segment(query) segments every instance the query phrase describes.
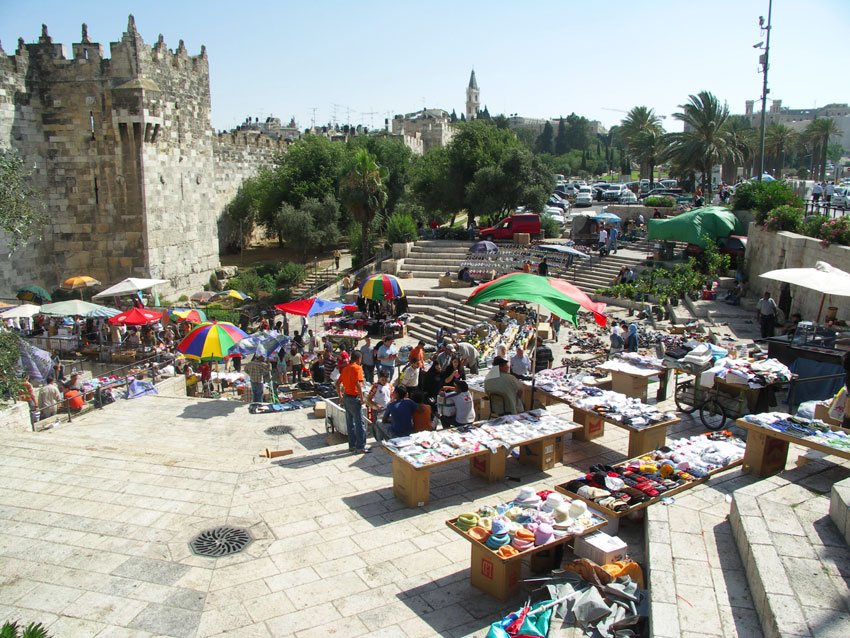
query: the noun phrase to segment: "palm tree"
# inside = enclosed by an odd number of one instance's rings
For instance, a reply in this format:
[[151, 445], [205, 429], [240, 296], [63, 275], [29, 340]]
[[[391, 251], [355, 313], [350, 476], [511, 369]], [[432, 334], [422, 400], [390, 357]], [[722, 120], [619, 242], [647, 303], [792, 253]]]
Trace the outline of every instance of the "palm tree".
[[733, 184], [737, 178], [737, 169], [739, 165], [744, 167], [744, 177], [749, 177], [752, 172], [751, 163], [755, 156], [754, 150], [756, 145], [755, 130], [747, 119], [741, 116], [731, 116], [726, 125], [727, 141], [729, 148], [735, 150], [737, 154], [727, 154], [723, 159], [723, 183]]
[[642, 166], [646, 165], [648, 168], [648, 173], [651, 185], [653, 182], [653, 176], [655, 168], [659, 163], [667, 148], [667, 141], [666, 136], [660, 128], [658, 129], [649, 129], [640, 133], [633, 139], [630, 152], [633, 156]]
[[819, 162], [820, 176], [821, 181], [825, 180], [826, 165], [828, 144], [830, 137], [836, 136], [840, 134], [835, 122], [832, 118], [816, 118], [806, 127], [806, 133], [818, 141], [818, 145], [820, 149], [820, 158]]
[[688, 103], [679, 106], [683, 111], [672, 115], [684, 123], [685, 132], [669, 134], [670, 145], [665, 155], [680, 165], [702, 171], [703, 186], [709, 200], [711, 192], [711, 170], [726, 157], [735, 162], [741, 161], [741, 152], [731, 145], [727, 124], [729, 117], [728, 106], [720, 103], [714, 95], [705, 90], [696, 95], [690, 95]]
[[[645, 106], [637, 106], [632, 108], [621, 122], [618, 132], [619, 137], [629, 151], [630, 156], [641, 164], [641, 177], [645, 177], [647, 165], [639, 156], [637, 149], [640, 136], [651, 131], [658, 133], [663, 133], [659, 118], [653, 109]], [[652, 180], [652, 174], [650, 170], [648, 177]]]
[[369, 226], [377, 213], [385, 207], [388, 197], [385, 182], [387, 175], [387, 170], [377, 164], [375, 156], [364, 148], [359, 150], [354, 156], [348, 170], [340, 182], [340, 201], [351, 214], [354, 219], [361, 224], [361, 258], [363, 262], [368, 261]]
[[797, 133], [787, 125], [773, 123], [767, 128], [765, 134], [765, 150], [773, 154], [774, 158], [774, 163], [775, 177], [780, 178], [784, 160], [784, 153], [792, 146]]

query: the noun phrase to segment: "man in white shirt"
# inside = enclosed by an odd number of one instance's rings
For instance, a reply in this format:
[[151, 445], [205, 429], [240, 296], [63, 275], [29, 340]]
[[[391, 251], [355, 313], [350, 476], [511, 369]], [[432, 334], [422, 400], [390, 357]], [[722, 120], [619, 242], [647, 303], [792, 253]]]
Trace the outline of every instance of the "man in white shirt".
[[813, 203], [818, 203], [822, 196], [824, 191], [823, 187], [820, 183], [816, 182], [815, 183], [812, 189], [812, 197]]
[[525, 354], [522, 348], [518, 346], [515, 356], [512, 357], [510, 361], [510, 372], [515, 376], [520, 377], [524, 377], [529, 375], [531, 367], [531, 361], [527, 354]]
[[608, 241], [608, 233], [606, 229], [602, 227], [599, 232], [598, 240], [600, 249], [606, 246]]
[[411, 359], [408, 364], [404, 369], [400, 383], [411, 391], [419, 387], [419, 374], [421, 366], [421, 362], [417, 359]]
[[835, 191], [835, 187], [834, 182], [830, 182], [826, 187], [826, 204], [830, 204]]
[[765, 292], [763, 298], [758, 301], [757, 306], [757, 318], [761, 327], [761, 337], [765, 338], [774, 336], [774, 328], [776, 321], [777, 305], [771, 297], [769, 292]]
[[455, 415], [452, 417], [446, 417], [443, 421], [444, 425], [451, 427], [457, 427], [475, 422], [475, 416], [474, 403], [466, 382], [461, 379], [455, 382], [456, 393], [446, 395], [446, 400], [455, 406]]
[[392, 337], [386, 337], [383, 343], [378, 350], [378, 361], [381, 368], [387, 372], [388, 379], [391, 381], [394, 375], [395, 369], [395, 362], [398, 355], [398, 351], [395, 345]]

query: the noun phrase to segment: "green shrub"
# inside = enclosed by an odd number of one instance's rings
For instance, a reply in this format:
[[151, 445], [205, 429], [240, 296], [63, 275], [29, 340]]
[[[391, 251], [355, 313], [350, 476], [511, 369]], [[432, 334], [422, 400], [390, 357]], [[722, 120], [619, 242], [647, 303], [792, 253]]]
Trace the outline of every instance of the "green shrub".
[[228, 322], [238, 325], [240, 311], [231, 309], [217, 308], [214, 305], [205, 307], [205, 313], [210, 321]]
[[815, 215], [804, 220], [800, 233], [806, 236], [819, 239], [823, 238], [821, 234], [823, 225], [831, 218], [824, 215]]
[[670, 196], [653, 196], [645, 199], [644, 205], [648, 207], [674, 207], [676, 203], [674, 198]]
[[387, 238], [390, 243], [399, 243], [412, 242], [417, 239], [417, 234], [416, 223], [410, 214], [397, 212], [387, 219], [386, 234]]
[[188, 301], [188, 296], [184, 295], [182, 295], [178, 298], [178, 302], [184, 302]]
[[552, 216], [545, 214], [540, 215], [541, 230], [543, 231], [545, 238], [556, 238], [560, 237], [562, 231], [560, 225]]
[[815, 216], [806, 220], [802, 226], [802, 234], [821, 240], [821, 243], [825, 246], [830, 244], [845, 245], [850, 245], [850, 221], [847, 217], [833, 218], [825, 216]]
[[438, 227], [436, 230], [436, 239], [453, 240], [469, 240], [469, 234], [465, 227], [458, 227], [454, 228], [444, 227]]
[[769, 182], [754, 181], [740, 186], [736, 190], [732, 201], [734, 209], [748, 209], [756, 212], [756, 223], [763, 226], [768, 212], [781, 206], [790, 205], [796, 207], [802, 207], [802, 201], [794, 193], [792, 188], [789, 184], [777, 181]]
[[786, 205], [773, 209], [767, 213], [764, 226], [765, 230], [775, 232], [780, 231], [799, 232], [803, 225], [804, 215], [804, 209]]
[[278, 288], [288, 288], [296, 285], [304, 279], [306, 272], [305, 267], [301, 264], [290, 262], [285, 262], [277, 271], [275, 277], [275, 281]]

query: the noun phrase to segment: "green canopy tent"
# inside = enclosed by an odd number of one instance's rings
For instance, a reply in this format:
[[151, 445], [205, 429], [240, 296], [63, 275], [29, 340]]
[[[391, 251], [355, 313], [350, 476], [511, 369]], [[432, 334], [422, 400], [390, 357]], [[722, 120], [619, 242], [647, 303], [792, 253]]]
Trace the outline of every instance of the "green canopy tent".
[[703, 236], [708, 235], [713, 241], [740, 232], [740, 225], [737, 218], [729, 209], [717, 206], [707, 206], [694, 209], [668, 219], [652, 219], [648, 221], [648, 239], [671, 240], [692, 244], [705, 248]]

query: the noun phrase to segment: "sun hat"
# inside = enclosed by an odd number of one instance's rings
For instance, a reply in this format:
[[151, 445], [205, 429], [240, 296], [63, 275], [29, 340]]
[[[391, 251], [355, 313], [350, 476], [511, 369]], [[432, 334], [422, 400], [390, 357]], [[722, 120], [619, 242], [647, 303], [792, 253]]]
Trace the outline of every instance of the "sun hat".
[[485, 542], [486, 546], [491, 549], [496, 550], [500, 547], [509, 543], [510, 543], [510, 538], [509, 534], [505, 533], [500, 535], [492, 534], [490, 535]]
[[569, 516], [574, 519], [583, 517], [583, 516], [587, 515], [587, 504], [583, 501], [577, 499], [572, 501], [570, 505], [569, 512]]
[[496, 509], [492, 507], [488, 506], [484, 506], [478, 509], [477, 515], [480, 517], [487, 517], [491, 518], [497, 515], [498, 513]]
[[500, 547], [499, 548], [496, 553], [502, 558], [510, 558], [518, 555], [518, 550], [511, 546], [506, 544]]
[[479, 519], [478, 526], [483, 528], [489, 532], [492, 527], [492, 517], [484, 516], [480, 516]]
[[528, 530], [522, 529], [515, 532], [512, 544], [517, 550], [522, 551], [531, 548], [534, 544], [534, 534]]
[[548, 512], [552, 512], [558, 507], [564, 503], [564, 499], [562, 495], [558, 493], [553, 492], [548, 495], [545, 502], [542, 507], [543, 511]]
[[487, 530], [479, 526], [474, 526], [468, 530], [467, 534], [472, 538], [480, 542], [485, 542], [487, 538], [490, 534]]
[[553, 527], [547, 524], [540, 524], [537, 528], [534, 534], [534, 542], [535, 546], [543, 545], [551, 541], [553, 537]]
[[455, 523], [455, 526], [462, 531], [466, 532], [467, 531], [478, 524], [478, 518], [477, 514], [467, 513], [459, 515]]
[[564, 503], [554, 510], [554, 519], [555, 521], [554, 528], [566, 528], [570, 526], [573, 521], [570, 515], [570, 505]]
[[492, 519], [491, 530], [492, 535], [497, 536], [507, 534], [510, 526], [509, 520], [502, 516], [498, 516]]
[[537, 495], [532, 487], [527, 486], [522, 488], [519, 495], [514, 500], [515, 503], [526, 506], [531, 505], [537, 505], [540, 501], [540, 497]]

